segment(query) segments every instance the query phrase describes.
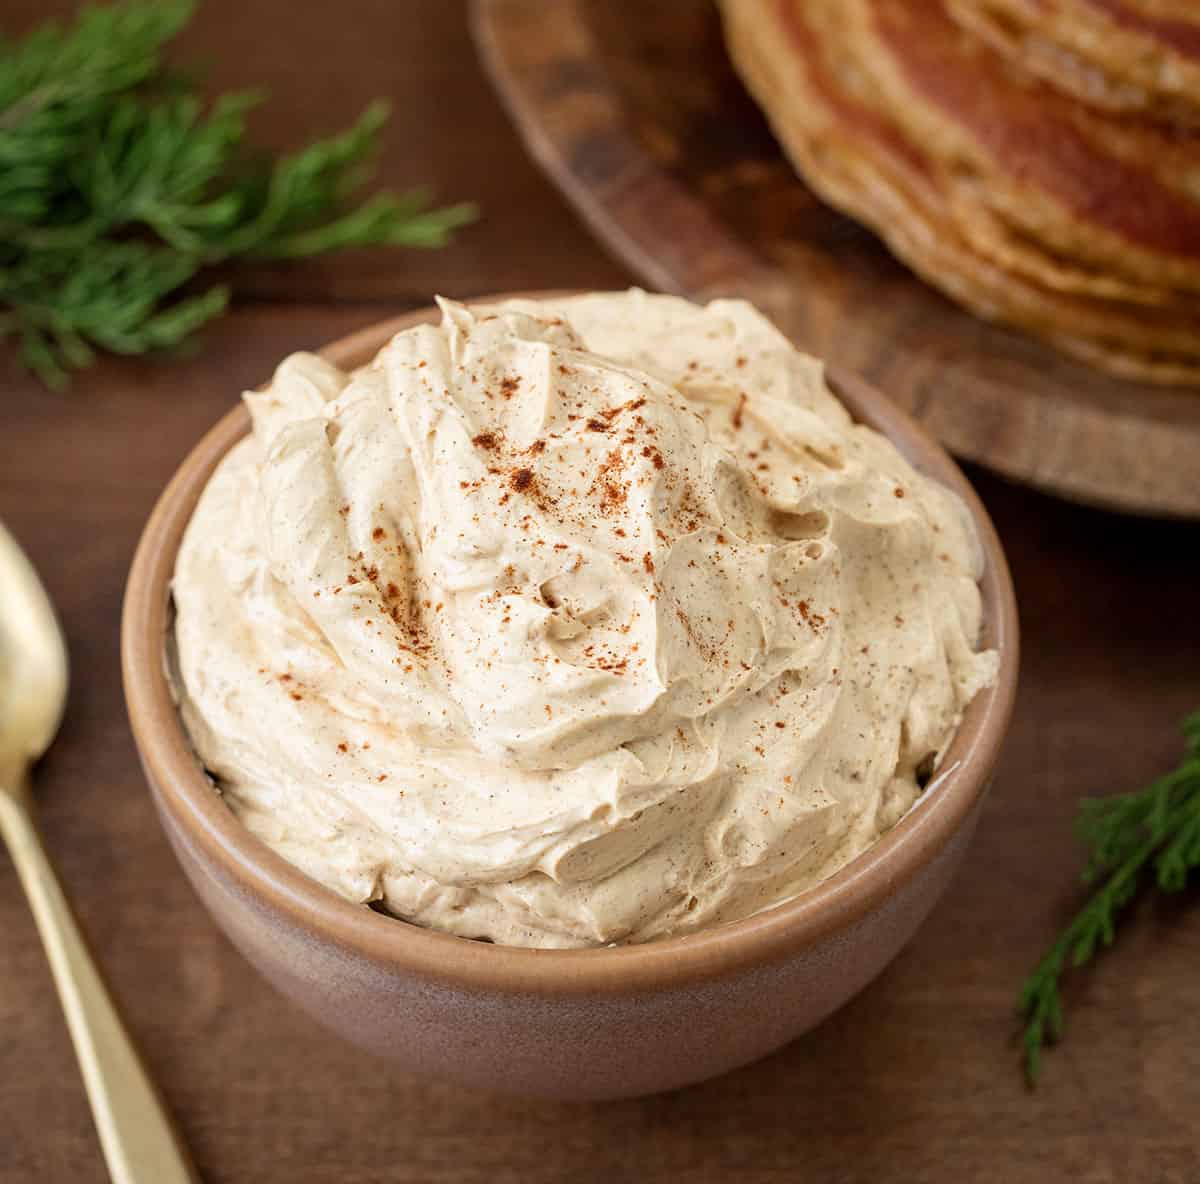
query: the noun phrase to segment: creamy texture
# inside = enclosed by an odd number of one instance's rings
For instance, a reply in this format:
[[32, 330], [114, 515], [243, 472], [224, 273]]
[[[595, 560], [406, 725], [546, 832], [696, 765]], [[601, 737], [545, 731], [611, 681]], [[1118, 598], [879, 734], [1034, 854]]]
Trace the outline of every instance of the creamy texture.
[[180, 709], [199, 756], [237, 817], [288, 860], [354, 902], [378, 901], [395, 916], [469, 937], [543, 948], [645, 940], [744, 916], [816, 884], [869, 845], [917, 799], [919, 775], [946, 747], [970, 698], [995, 676], [996, 653], [979, 653], [981, 551], [959, 499], [917, 472], [877, 432], [855, 425], [824, 383], [820, 363], [799, 353], [746, 303], [718, 301], [705, 308], [636, 290], [475, 311], [442, 301], [443, 323], [402, 332], [352, 376], [309, 354], [287, 358], [266, 390], [245, 395], [255, 430], [224, 459], [205, 490], [179, 552], [174, 583]]

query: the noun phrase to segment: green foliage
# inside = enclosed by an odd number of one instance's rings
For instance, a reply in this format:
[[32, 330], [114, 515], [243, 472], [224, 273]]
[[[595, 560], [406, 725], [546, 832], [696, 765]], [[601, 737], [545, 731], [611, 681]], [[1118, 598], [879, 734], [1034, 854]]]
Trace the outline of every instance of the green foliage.
[[275, 159], [246, 148], [246, 115], [260, 98], [250, 91], [222, 96], [206, 107], [190, 86], [164, 69], [160, 52], [192, 15], [192, 0], [121, 0], [108, 6], [85, 8], [69, 30], [48, 23], [16, 44], [0, 40], [0, 337], [17, 337], [25, 363], [52, 386], [65, 383], [68, 370], [90, 364], [94, 347], [128, 354], [175, 347], [228, 304], [226, 288], [184, 289], [204, 266], [232, 259], [293, 259], [346, 247], [373, 245], [438, 247], [476, 214], [470, 205], [430, 210], [428, 193], [379, 194], [355, 206], [351, 200], [366, 180], [387, 106], [374, 103], [351, 129]]
[[1184, 722], [1188, 753], [1180, 766], [1142, 791], [1085, 801], [1081, 806], [1077, 831], [1089, 851], [1084, 883], [1101, 883], [1025, 982], [1017, 1005], [1026, 1022], [1023, 1037], [1024, 1064], [1028, 1081], [1033, 1085], [1040, 1073], [1043, 1048], [1062, 1037], [1063, 1017], [1060, 982], [1067, 970], [1089, 963], [1101, 949], [1113, 944], [1119, 911], [1140, 891], [1143, 870], [1150, 865], [1158, 887], [1165, 892], [1177, 892], [1185, 886], [1190, 872], [1200, 866], [1200, 711]]

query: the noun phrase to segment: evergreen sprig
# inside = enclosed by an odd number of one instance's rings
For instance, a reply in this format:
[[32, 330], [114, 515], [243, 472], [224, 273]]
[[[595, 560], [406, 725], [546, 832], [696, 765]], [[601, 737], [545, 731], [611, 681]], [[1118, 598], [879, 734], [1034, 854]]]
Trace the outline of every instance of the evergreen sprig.
[[1177, 892], [1185, 886], [1190, 872], [1200, 866], [1200, 715], [1198, 711], [1183, 724], [1188, 753], [1179, 767], [1141, 791], [1085, 801], [1081, 806], [1076, 829], [1088, 852], [1084, 883], [1102, 882], [1027, 979], [1019, 997], [1019, 1009], [1026, 1022], [1022, 1042], [1026, 1078], [1032, 1086], [1040, 1075], [1043, 1047], [1059, 1040], [1064, 1029], [1060, 982], [1068, 969], [1081, 967], [1114, 941], [1119, 912], [1138, 894], [1146, 867], [1152, 868], [1156, 885], [1164, 892]]
[[120, 0], [107, 6], [84, 8], [70, 29], [47, 23], [16, 44], [0, 39], [0, 337], [16, 337], [25, 363], [50, 385], [63, 386], [69, 370], [89, 365], [97, 348], [128, 354], [175, 347], [225, 308], [230, 294], [224, 286], [180, 292], [205, 266], [231, 259], [293, 259], [346, 247], [376, 245], [439, 247], [476, 213], [469, 204], [430, 210], [428, 192], [381, 193], [355, 206], [353, 197], [367, 179], [387, 105], [375, 102], [349, 130], [275, 159], [246, 146], [246, 115], [262, 97], [253, 91], [225, 95], [206, 105], [187, 82], [165, 69], [161, 51], [192, 15], [194, 0]]

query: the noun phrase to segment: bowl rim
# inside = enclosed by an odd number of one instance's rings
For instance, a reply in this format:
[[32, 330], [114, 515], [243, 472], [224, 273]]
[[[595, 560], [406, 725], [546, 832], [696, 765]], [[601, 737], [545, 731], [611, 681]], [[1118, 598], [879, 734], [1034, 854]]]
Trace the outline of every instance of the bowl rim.
[[[550, 996], [633, 993], [682, 986], [777, 961], [853, 925], [914, 877], [944, 849], [984, 796], [1012, 715], [1017, 681], [1019, 640], [1016, 600], [1004, 552], [986, 510], [955, 462], [913, 419], [864, 380], [830, 367], [826, 378], [855, 418], [886, 435], [919, 470], [945, 483], [963, 499], [978, 531], [986, 562], [980, 586], [984, 609], [984, 642], [1000, 652], [998, 680], [970, 703], [932, 788], [894, 827], [835, 874], [799, 895], [744, 919], [642, 944], [547, 950], [489, 944], [414, 925], [346, 900], [293, 866], [245, 828], [215, 792], [193, 754], [168, 683], [165, 658], [170, 582], [181, 537], [207, 479], [221, 458], [249, 429], [249, 415], [240, 400], [190, 451], [158, 500], [141, 536], [127, 582], [121, 622], [121, 657], [126, 704], [135, 741], [157, 805], [235, 889], [327, 943], [382, 967], [462, 989]], [[364, 363], [395, 333], [439, 316], [432, 306], [369, 325], [320, 349], [321, 355], [346, 369]], [[574, 292], [503, 293], [467, 301], [477, 306], [515, 297], [561, 300]]]

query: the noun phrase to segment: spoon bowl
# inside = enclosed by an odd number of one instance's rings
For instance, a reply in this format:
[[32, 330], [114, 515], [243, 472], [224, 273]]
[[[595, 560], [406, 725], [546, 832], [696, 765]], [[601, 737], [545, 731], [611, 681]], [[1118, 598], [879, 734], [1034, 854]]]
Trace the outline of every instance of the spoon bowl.
[[68, 687], [68, 664], [65, 640], [50, 601], [30, 561], [7, 529], [0, 523], [0, 792], [18, 793], [25, 780], [20, 774], [46, 751], [57, 732], [65, 706]]

